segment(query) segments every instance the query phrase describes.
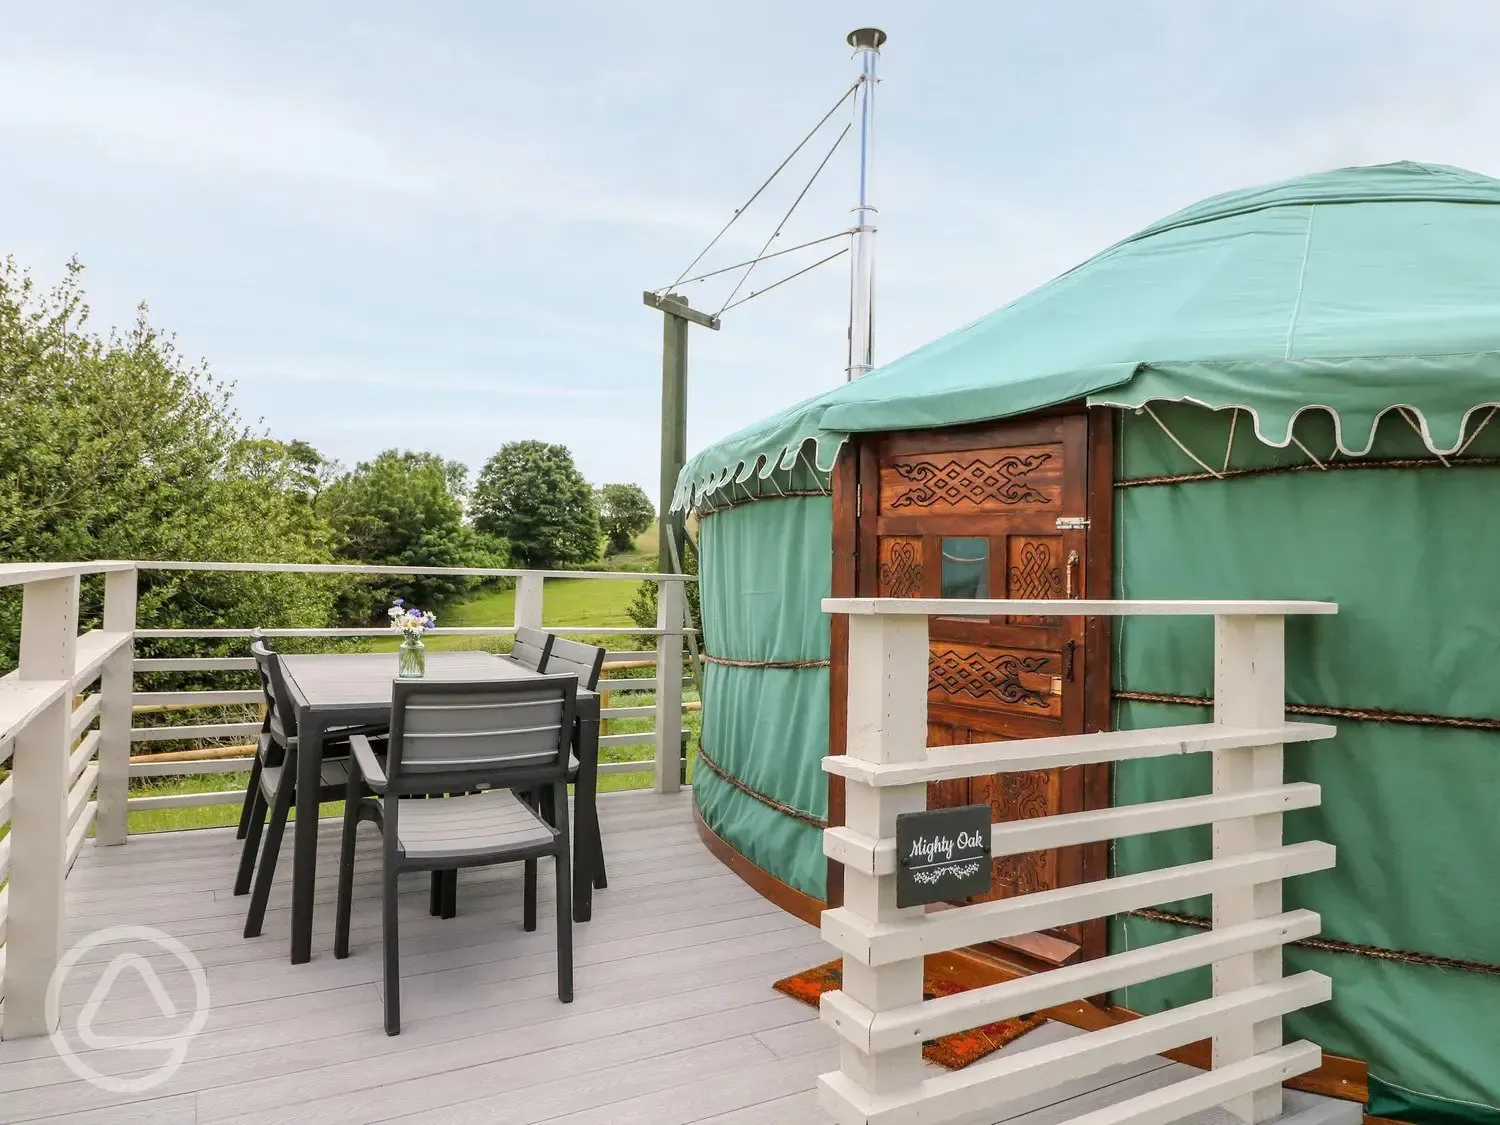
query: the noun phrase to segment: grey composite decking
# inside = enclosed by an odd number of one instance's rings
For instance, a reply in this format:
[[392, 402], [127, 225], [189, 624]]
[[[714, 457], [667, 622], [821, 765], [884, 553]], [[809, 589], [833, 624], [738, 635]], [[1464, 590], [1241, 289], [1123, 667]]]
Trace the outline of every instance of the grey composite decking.
[[[262, 938], [240, 937], [246, 900], [230, 893], [238, 847], [230, 829], [136, 836], [124, 848], [84, 849], [68, 882], [70, 942], [109, 926], [148, 926], [182, 941], [205, 967], [211, 1014], [175, 1075], [161, 1087], [142, 1093], [112, 1093], [84, 1082], [67, 1069], [47, 1039], [0, 1043], [0, 1123], [51, 1119], [81, 1125], [177, 1125], [195, 1122], [498, 1122], [507, 1125], [827, 1125], [813, 1094], [817, 1074], [837, 1067], [837, 1047], [812, 1010], [769, 989], [773, 980], [830, 959], [816, 931], [766, 903], [703, 850], [691, 823], [690, 795], [617, 794], [599, 800], [611, 887], [595, 896], [593, 921], [576, 927], [576, 1001], [564, 1007], [555, 997], [551, 880], [542, 873], [538, 931], [522, 932], [520, 865], [463, 872], [456, 919], [430, 918], [426, 878], [406, 877], [402, 897], [403, 1033], [391, 1039], [381, 1029], [377, 836], [362, 825], [350, 959], [338, 962], [331, 953], [338, 822], [323, 821], [312, 963], [294, 967], [288, 960], [290, 862], [281, 864]], [[90, 1023], [96, 1036], [161, 1037], [182, 1030], [193, 981], [174, 957], [144, 945], [116, 942], [85, 953], [61, 989], [63, 1026], [72, 1032], [107, 966], [125, 952], [140, 952], [157, 972], [177, 1015], [165, 1018], [138, 971], [121, 970]], [[1193, 1073], [1187, 1068], [1153, 1058], [1006, 1109], [1006, 1125], [1049, 1125]], [[1286, 1125], [1346, 1125], [1359, 1122], [1354, 1106], [1292, 1096]], [[82, 1059], [105, 1074], [133, 1074], [156, 1067], [166, 1048], [81, 1052]], [[1049, 1023], [1007, 1048], [1018, 1050], [1077, 1032]], [[1222, 1118], [1200, 1114], [1193, 1125], [1215, 1125]]]

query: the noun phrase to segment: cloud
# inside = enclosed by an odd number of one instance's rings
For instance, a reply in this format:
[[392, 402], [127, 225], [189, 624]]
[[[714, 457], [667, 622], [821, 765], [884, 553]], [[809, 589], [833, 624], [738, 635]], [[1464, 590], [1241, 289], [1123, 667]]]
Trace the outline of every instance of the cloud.
[[401, 371], [379, 370], [344, 362], [321, 363], [255, 361], [240, 363], [223, 363], [216, 365], [226, 377], [240, 384], [274, 381], [287, 381], [322, 384], [332, 388], [377, 388], [399, 390], [424, 395], [439, 391], [502, 396], [509, 398], [574, 399], [612, 398], [621, 393], [614, 389], [515, 382], [490, 374], [417, 369]]
[[413, 162], [375, 133], [310, 102], [198, 82], [185, 82], [139, 66], [124, 67], [109, 59], [28, 55], [0, 56], [0, 126], [57, 143], [64, 138], [92, 146], [114, 160], [200, 171], [248, 174], [407, 195], [432, 195], [441, 182], [436, 170]]

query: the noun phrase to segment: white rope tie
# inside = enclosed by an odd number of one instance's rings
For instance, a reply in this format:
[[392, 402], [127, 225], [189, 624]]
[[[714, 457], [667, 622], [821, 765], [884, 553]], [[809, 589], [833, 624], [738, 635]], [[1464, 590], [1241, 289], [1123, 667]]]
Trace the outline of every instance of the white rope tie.
[[[822, 496], [831, 496], [831, 489], [825, 489], [820, 478], [815, 462], [809, 459], [808, 467], [815, 485]], [[806, 453], [806, 442], [799, 446], [795, 465], [801, 463]]]
[[1238, 412], [1238, 407], [1232, 408], [1231, 418], [1231, 422], [1223, 465], [1223, 471], [1227, 472], [1229, 468], [1235, 437]]
[[1318, 459], [1305, 444], [1294, 435], [1290, 435], [1290, 439], [1313, 463], [1320, 470], [1327, 471], [1327, 465]]
[[1171, 441], [1194, 462], [1216, 479], [1223, 479], [1224, 474], [1214, 469], [1195, 454], [1179, 439], [1170, 430], [1155, 413], [1147, 403], [1142, 408], [1157, 424]]
[[1493, 404], [1483, 420], [1473, 432], [1462, 444], [1454, 456], [1461, 456], [1469, 446], [1494, 416], [1500, 406], [1495, 406]]

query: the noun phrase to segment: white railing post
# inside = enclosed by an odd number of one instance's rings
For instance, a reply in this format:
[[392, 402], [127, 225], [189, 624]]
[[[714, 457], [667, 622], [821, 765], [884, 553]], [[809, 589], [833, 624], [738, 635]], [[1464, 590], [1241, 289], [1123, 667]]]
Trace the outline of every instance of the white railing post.
[[[848, 641], [847, 756], [879, 764], [921, 762], [927, 758], [928, 622], [927, 616], [850, 615]], [[876, 1013], [923, 1002], [923, 960], [921, 956], [873, 968], [846, 954], [842, 961], [842, 993]], [[873, 787], [849, 781], [845, 789], [845, 827], [875, 839], [895, 837], [897, 815], [926, 809], [926, 784]], [[871, 1093], [889, 1090], [917, 1080], [922, 1063], [920, 1042], [870, 1055], [845, 1039], [841, 1044], [840, 1070], [850, 1080]], [[896, 907], [897, 874], [873, 875], [845, 867], [843, 910], [875, 924], [923, 914], [923, 907]]]
[[[38, 714], [15, 737], [13, 768], [12, 838], [4, 1014], [0, 1037], [11, 1039], [50, 1034], [44, 1002], [50, 978], [61, 957], [65, 924], [64, 895], [67, 849], [70, 738], [73, 700], [71, 687]], [[21, 681], [72, 681], [77, 653], [79, 578], [75, 576], [30, 582], [24, 588], [18, 676]]]
[[517, 578], [516, 593], [514, 608], [514, 624], [516, 628], [524, 628], [541, 629], [543, 621], [543, 601], [544, 579], [542, 575], [534, 573], [524, 573]]
[[[100, 740], [98, 753], [97, 810], [95, 825], [95, 846], [125, 844], [127, 836], [128, 778], [131, 741], [134, 646], [132, 642], [124, 645], [109, 658], [101, 672]], [[137, 570], [132, 569], [106, 573], [103, 630], [110, 633], [133, 633], [136, 627], [137, 589]]]
[[[1252, 728], [1279, 728], [1285, 723], [1284, 620], [1281, 616], [1216, 616], [1215, 621], [1215, 724]], [[1215, 752], [1213, 766], [1213, 793], [1219, 795], [1283, 784], [1283, 746], [1278, 744]], [[1213, 826], [1213, 855], [1215, 859], [1282, 846], [1282, 815], [1274, 813], [1217, 822]], [[1275, 881], [1213, 893], [1213, 925], [1216, 930], [1281, 913], [1282, 881]], [[1282, 951], [1279, 945], [1216, 963], [1213, 967], [1213, 990], [1215, 997], [1282, 979]], [[1278, 1016], [1214, 1036], [1212, 1055], [1215, 1070], [1283, 1045], [1282, 1019]], [[1279, 1083], [1226, 1102], [1223, 1108], [1246, 1123], [1259, 1123], [1281, 1115], [1282, 1093]]]
[[682, 580], [657, 579], [658, 600], [656, 657], [657, 687], [655, 701], [655, 788], [658, 793], [673, 793], [679, 791], [681, 772], [682, 689], [684, 644], [683, 639], [685, 596], [684, 584]]

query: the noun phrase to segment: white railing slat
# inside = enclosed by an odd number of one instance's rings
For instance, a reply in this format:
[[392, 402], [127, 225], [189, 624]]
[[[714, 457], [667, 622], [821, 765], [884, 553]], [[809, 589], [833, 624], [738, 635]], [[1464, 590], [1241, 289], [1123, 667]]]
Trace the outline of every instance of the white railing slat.
[[[549, 571], [500, 568], [391, 565], [184, 561], [138, 561], [132, 563], [108, 564], [92, 563], [59, 565], [85, 568], [67, 573], [94, 573], [105, 569], [134, 567], [143, 570], [267, 573], [413, 575], [535, 578], [554, 579], [655, 581], [696, 582], [695, 576], [627, 571], [614, 572], [596, 571]], [[0, 585], [5, 580], [0, 570]]]
[[168, 794], [129, 798], [127, 806], [129, 812], [135, 812], [159, 809], [214, 805], [242, 802], [245, 795], [245, 789], [220, 791]]
[[[655, 771], [655, 761], [654, 757], [635, 760], [599, 763], [598, 772], [599, 776]], [[649, 740], [642, 744], [649, 744]]]
[[1014, 599], [851, 598], [825, 598], [822, 603], [823, 612], [855, 616], [924, 617], [1059, 616], [1204, 616], [1281, 617], [1289, 615], [1329, 615], [1338, 613], [1337, 603], [1317, 601], [1239, 600]]
[[1312, 1042], [1298, 1041], [1151, 1092], [1128, 1099], [1113, 1106], [1074, 1118], [1068, 1125], [1154, 1125], [1183, 1118], [1267, 1089], [1274, 1090], [1279, 1097], [1282, 1082], [1319, 1068], [1322, 1061], [1322, 1050]]
[[820, 1019], [866, 1053], [888, 1050], [1026, 1014], [1207, 965], [1225, 957], [1260, 951], [1316, 935], [1320, 928], [1320, 915], [1303, 909], [1229, 928], [1204, 932], [922, 1002], [876, 1015], [838, 990], [820, 997]]
[[1335, 864], [1335, 848], [1330, 844], [1314, 841], [1107, 879], [884, 922], [872, 922], [843, 907], [822, 913], [822, 932], [825, 940], [864, 965], [878, 966], [981, 943], [1000, 936], [1041, 931], [1089, 919], [1232, 888], [1247, 887], [1330, 868]]
[[237, 758], [156, 762], [132, 762], [128, 772], [131, 778], [187, 776], [241, 772], [249, 771], [255, 761], [251, 756]]
[[[1316, 807], [1321, 802], [1320, 786], [1310, 783], [1293, 784], [1222, 794], [1168, 800], [992, 824], [991, 856], [1000, 857], [1209, 824], [1216, 821]], [[893, 875], [897, 869], [894, 837], [873, 840], [844, 827], [834, 827], [825, 832], [824, 849], [828, 857], [870, 875]]]
[[[653, 745], [656, 741], [656, 735], [653, 729], [640, 732], [605, 735], [599, 737], [598, 742], [600, 748], [642, 745]], [[685, 729], [679, 732], [679, 747], [681, 737], [688, 734]], [[678, 755], [680, 759], [680, 748]]]
[[76, 824], [86, 804], [88, 804], [93, 794], [98, 774], [98, 763], [90, 762], [69, 792], [67, 808], [66, 825], [69, 830]]
[[[990, 1111], [1002, 1114], [1006, 1104], [1121, 1064], [1131, 1062], [1205, 1038], [1222, 1028], [1278, 1016], [1331, 998], [1331, 981], [1320, 973], [1308, 972], [1283, 980], [1183, 1006], [1095, 1032], [976, 1063], [962, 1069], [933, 1075], [903, 1090], [881, 1094], [863, 1091], [839, 1071], [820, 1076], [820, 1099], [837, 1121], [856, 1121], [870, 1125], [924, 1125]], [[1153, 1092], [1151, 1096], [1164, 1095], [1161, 1107], [1178, 1105], [1177, 1099], [1199, 1097], [1201, 1089], [1239, 1090], [1235, 1076], [1210, 1087], [1188, 1087], [1189, 1079]], [[1116, 1121], [1111, 1114], [1122, 1109], [1133, 1115], [1130, 1100], [1074, 1120], [1071, 1125], [1087, 1120]], [[1154, 1125], [1177, 1118], [1175, 1114], [1144, 1118], [1126, 1115], [1121, 1121], [1151, 1121]], [[1305, 1051], [1293, 1056], [1300, 1062], [1307, 1060]]]
[[656, 710], [654, 705], [645, 705], [643, 706], [630, 706], [603, 708], [600, 712], [601, 720], [620, 719], [630, 719], [655, 716]]
[[13, 777], [8, 777], [0, 782], [0, 824], [8, 823], [10, 810], [13, 799], [14, 788]]
[[1073, 766], [1329, 739], [1337, 735], [1337, 727], [1326, 724], [1292, 722], [1271, 726], [1201, 724], [1128, 730], [930, 748], [920, 760], [880, 764], [841, 755], [823, 758], [825, 771], [872, 786], [910, 785], [997, 773], [1042, 771]]
[[74, 739], [78, 739], [99, 715], [102, 703], [102, 693], [96, 692], [86, 696], [81, 704], [74, 708], [71, 718], [70, 736]]
[[[133, 686], [134, 640], [118, 649], [103, 666], [100, 682], [101, 713], [100, 720], [101, 742], [98, 755], [100, 769], [97, 790], [94, 839], [97, 846], [118, 846], [127, 842], [128, 824], [125, 805], [128, 795], [128, 760], [130, 751], [131, 701]], [[137, 616], [138, 574], [134, 569], [109, 574], [105, 578], [104, 629], [114, 632], [133, 632]]]
[[67, 866], [70, 871], [97, 817], [97, 802], [91, 801], [84, 805], [81, 816], [75, 822], [69, 832], [67, 848]]
[[86, 735], [70, 756], [69, 785], [75, 782], [94, 757], [99, 747], [101, 736], [101, 731], [93, 730]]
[[133, 660], [133, 669], [137, 672], [158, 672], [254, 670], [255, 664], [253, 657], [165, 658], [142, 658], [138, 657]]

